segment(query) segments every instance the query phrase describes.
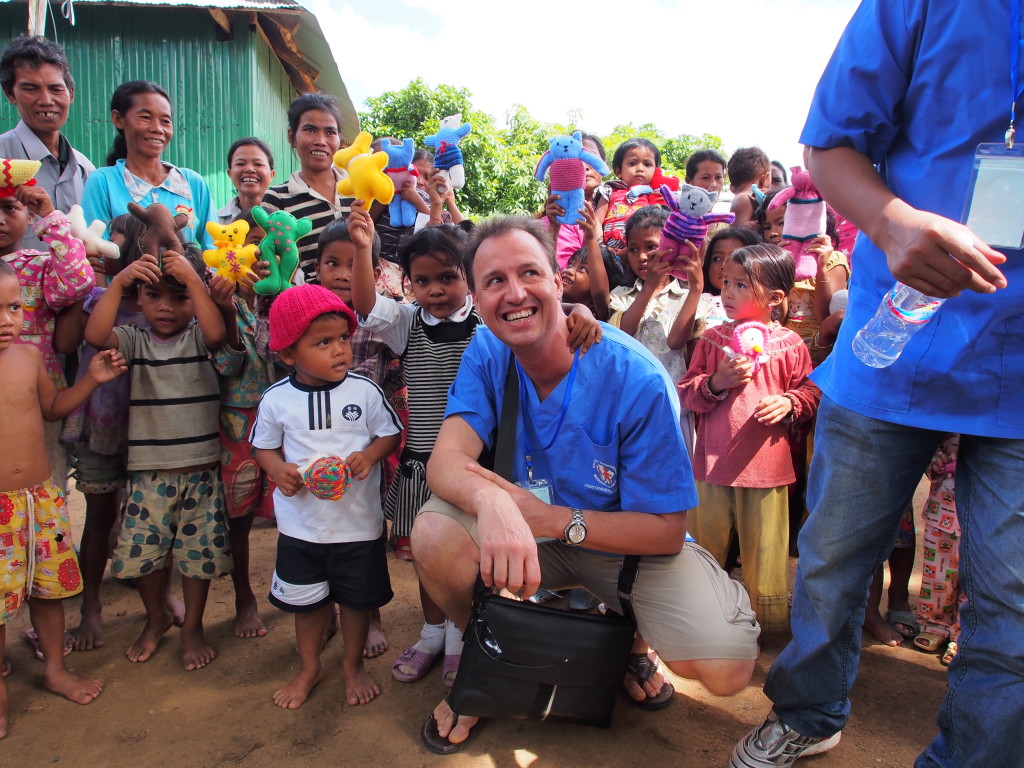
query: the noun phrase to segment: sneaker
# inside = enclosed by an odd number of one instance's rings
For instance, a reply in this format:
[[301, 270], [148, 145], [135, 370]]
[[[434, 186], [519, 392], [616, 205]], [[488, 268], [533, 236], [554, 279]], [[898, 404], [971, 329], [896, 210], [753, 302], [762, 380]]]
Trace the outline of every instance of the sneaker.
[[749, 733], [734, 749], [729, 762], [729, 768], [783, 768], [791, 765], [799, 758], [822, 753], [830, 750], [840, 743], [841, 731], [826, 738], [815, 738], [804, 736], [784, 724], [772, 711], [763, 724]]

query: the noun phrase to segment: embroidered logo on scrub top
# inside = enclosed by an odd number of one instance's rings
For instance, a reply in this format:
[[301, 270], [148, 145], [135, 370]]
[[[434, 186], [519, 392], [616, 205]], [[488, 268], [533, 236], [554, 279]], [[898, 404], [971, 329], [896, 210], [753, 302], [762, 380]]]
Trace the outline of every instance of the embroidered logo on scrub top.
[[595, 471], [594, 478], [606, 488], [611, 488], [615, 486], [616, 480], [616, 469], [614, 466], [595, 460], [593, 466]]
[[362, 413], [360, 408], [354, 404], [350, 404], [345, 406], [342, 412], [343, 418], [349, 421], [355, 421], [359, 419]]

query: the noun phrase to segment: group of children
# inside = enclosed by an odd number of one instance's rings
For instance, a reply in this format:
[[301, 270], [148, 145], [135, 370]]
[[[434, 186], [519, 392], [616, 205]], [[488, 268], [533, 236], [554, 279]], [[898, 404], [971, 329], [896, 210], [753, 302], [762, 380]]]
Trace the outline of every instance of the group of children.
[[[366, 704], [381, 692], [364, 668], [364, 657], [382, 648], [379, 610], [393, 598], [385, 555], [389, 541], [406, 542], [417, 511], [429, 495], [425, 470], [463, 352], [479, 324], [462, 259], [467, 230], [436, 218], [400, 243], [397, 262], [413, 303], [380, 292], [380, 240], [372, 217], [359, 205], [322, 228], [315, 248], [314, 280], [269, 298], [252, 292], [253, 275], [236, 283], [209, 274], [195, 245], [143, 254], [141, 223], [129, 215], [115, 218], [108, 229], [122, 256], [102, 264], [108, 285], [99, 288], [83, 247], [39, 187], [22, 186], [1, 201], [0, 252], [0, 403], [5, 421], [25, 435], [21, 460], [0, 469], [0, 547], [4, 551], [2, 630], [27, 595], [48, 688], [84, 704], [99, 695], [101, 683], [71, 675], [63, 665], [64, 619], [59, 599], [83, 590], [82, 621], [72, 638], [80, 650], [103, 645], [100, 590], [113, 528], [120, 521], [110, 571], [137, 586], [146, 613], [144, 628], [126, 653], [132, 662], [146, 662], [173, 625], [180, 625], [183, 665], [191, 671], [211, 663], [215, 653], [202, 632], [210, 581], [231, 572], [236, 596], [235, 634], [251, 638], [267, 634], [249, 581], [248, 536], [254, 515], [275, 516], [280, 536], [269, 601], [294, 616], [300, 671], [272, 697], [279, 707], [297, 709], [324, 675], [319, 657], [326, 637], [340, 625], [347, 701]], [[735, 539], [752, 603], [765, 630], [788, 628], [787, 564], [791, 489], [802, 470], [803, 443], [821, 394], [807, 376], [834, 339], [842, 314], [835, 301], [850, 272], [836, 232], [825, 232], [814, 244], [818, 275], [797, 282], [776, 209], [768, 211], [773, 169], [760, 149], [739, 149], [728, 162], [713, 150], [701, 150], [688, 161], [685, 181], [717, 194], [730, 179], [736, 223], [714, 229], [701, 249], [686, 241], [682, 261], [668, 260], [660, 242], [669, 212], [654, 182], [663, 179], [657, 146], [634, 138], [615, 149], [609, 183], [590, 171], [580, 225], [558, 225], [559, 196], [546, 203], [566, 300], [569, 326], [605, 319], [642, 341], [679, 384], [683, 431], [691, 451], [702, 504], [690, 514], [690, 531], [724, 566]], [[402, 683], [422, 679], [439, 660], [445, 685], [456, 679], [461, 634], [422, 588], [423, 625], [418, 640], [399, 654], [391, 672]], [[64, 470], [52, 426], [71, 413], [62, 436], [73, 449], [76, 482], [88, 505], [78, 568], [63, 507]], [[341, 460], [343, 496], [325, 499], [309, 491], [311, 465], [326, 456]], [[755, 353], [738, 352], [732, 335], [744, 323], [760, 323], [768, 333]], [[18, 250], [32, 214], [51, 253]], [[58, 355], [82, 351], [76, 383], [65, 390]], [[240, 211], [254, 244], [265, 234], [249, 212]], [[6, 690], [0, 682], [0, 737], [6, 732]], [[584, 146], [604, 158], [601, 141], [585, 135]], [[183, 607], [172, 594], [173, 572], [180, 574]]]

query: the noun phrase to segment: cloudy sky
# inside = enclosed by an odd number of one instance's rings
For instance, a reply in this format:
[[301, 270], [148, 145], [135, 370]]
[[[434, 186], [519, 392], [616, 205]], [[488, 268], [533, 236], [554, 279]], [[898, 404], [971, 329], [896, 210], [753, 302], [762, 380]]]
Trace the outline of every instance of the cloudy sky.
[[402, 88], [418, 76], [432, 85], [445, 83], [470, 90], [473, 104], [502, 122], [511, 104], [522, 103], [537, 120], [567, 122], [572, 111], [582, 115], [581, 126], [592, 133], [609, 133], [616, 124], [654, 122], [666, 135], [711, 133], [720, 136], [727, 151], [756, 143], [788, 166], [800, 163], [799, 134], [815, 85], [842, 31], [857, 5], [857, 0], [643, 0], [578, 2], [523, 0], [490, 3], [477, 0], [370, 0], [358, 4], [329, 0], [307, 0], [331, 45], [354, 104], [361, 110], [367, 97]]

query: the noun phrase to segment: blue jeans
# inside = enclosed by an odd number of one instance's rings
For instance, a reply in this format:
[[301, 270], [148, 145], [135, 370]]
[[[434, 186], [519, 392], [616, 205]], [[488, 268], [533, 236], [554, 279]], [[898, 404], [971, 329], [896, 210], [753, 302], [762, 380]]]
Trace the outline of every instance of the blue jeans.
[[[808, 491], [810, 516], [800, 536], [800, 555], [792, 613], [793, 639], [772, 665], [764, 689], [782, 721], [804, 735], [824, 738], [843, 728], [850, 714], [849, 692], [857, 675], [867, 591], [872, 576], [892, 549], [899, 520], [944, 433], [882, 422], [842, 408], [825, 397], [820, 405]], [[949, 687], [938, 714], [940, 734], [918, 759], [916, 768], [1020, 765], [1024, 750], [1024, 441], [963, 435], [955, 480], [960, 526], [960, 583], [967, 601], [962, 611], [958, 655], [949, 668]]]

